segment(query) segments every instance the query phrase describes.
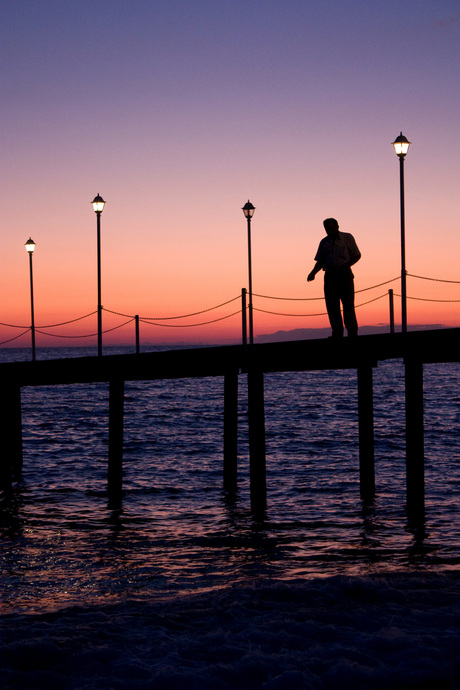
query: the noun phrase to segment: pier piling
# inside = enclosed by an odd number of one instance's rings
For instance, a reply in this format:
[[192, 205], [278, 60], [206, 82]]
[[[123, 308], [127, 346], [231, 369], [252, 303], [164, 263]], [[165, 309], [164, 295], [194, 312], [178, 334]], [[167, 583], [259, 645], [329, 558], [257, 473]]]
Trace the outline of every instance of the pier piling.
[[112, 379], [109, 383], [109, 441], [108, 464], [108, 489], [109, 505], [114, 508], [121, 506], [122, 488], [123, 460], [123, 433], [124, 401], [124, 381], [120, 379]]
[[406, 472], [407, 494], [407, 512], [409, 517], [417, 519], [423, 517], [425, 508], [424, 501], [424, 430], [423, 407], [423, 363], [417, 359], [407, 358], [405, 362], [405, 395], [406, 417]]
[[369, 501], [373, 499], [375, 494], [375, 472], [374, 449], [374, 424], [373, 401], [373, 369], [371, 364], [363, 364], [357, 368], [358, 390], [359, 441], [360, 485], [361, 498], [365, 501]]
[[224, 380], [224, 442], [223, 465], [223, 480], [224, 490], [228, 492], [235, 492], [237, 488], [237, 446], [238, 424], [238, 370], [225, 373]]
[[264, 401], [264, 375], [262, 371], [252, 368], [248, 373], [248, 411], [249, 433], [250, 473], [250, 483], [251, 509], [256, 516], [262, 516], [266, 508], [266, 455]]
[[20, 386], [13, 383], [7, 382], [2, 388], [0, 399], [0, 434], [2, 441], [2, 447], [0, 465], [0, 489], [10, 485], [13, 479], [20, 480], [22, 473], [23, 458], [22, 437], [21, 391]]

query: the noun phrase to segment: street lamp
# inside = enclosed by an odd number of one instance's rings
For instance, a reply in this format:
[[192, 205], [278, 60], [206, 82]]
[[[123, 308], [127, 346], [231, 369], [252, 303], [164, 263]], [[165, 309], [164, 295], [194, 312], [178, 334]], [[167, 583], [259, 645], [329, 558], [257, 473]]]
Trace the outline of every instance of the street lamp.
[[248, 242], [248, 258], [249, 280], [249, 340], [250, 344], [253, 344], [253, 311], [252, 288], [252, 270], [251, 247], [251, 220], [254, 214], [255, 208], [249, 200], [242, 208], [244, 214], [247, 220]]
[[402, 330], [403, 334], [407, 334], [407, 304], [406, 281], [405, 250], [405, 215], [404, 182], [404, 160], [409, 148], [410, 143], [402, 133], [392, 142], [396, 153], [399, 158], [400, 166], [400, 190], [401, 244], [401, 291], [402, 305], [401, 309], [402, 325]]
[[33, 281], [33, 264], [32, 259], [33, 255], [36, 245], [30, 237], [25, 244], [26, 251], [28, 252], [29, 258], [30, 287], [31, 307], [31, 335], [32, 355], [32, 359], [34, 362], [36, 358], [35, 353], [35, 334], [34, 311], [34, 304]]
[[97, 271], [98, 293], [97, 313], [98, 335], [98, 356], [102, 356], [102, 315], [101, 292], [101, 250], [100, 227], [100, 217], [105, 205], [105, 202], [99, 194], [92, 200], [93, 209], [97, 216]]

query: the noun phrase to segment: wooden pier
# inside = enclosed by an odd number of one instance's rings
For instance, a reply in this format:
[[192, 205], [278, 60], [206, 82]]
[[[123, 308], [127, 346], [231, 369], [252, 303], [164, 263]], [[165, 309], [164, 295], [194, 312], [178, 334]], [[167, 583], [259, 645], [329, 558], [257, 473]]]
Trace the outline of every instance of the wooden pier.
[[224, 416], [223, 435], [223, 482], [226, 491], [235, 491], [237, 486], [237, 431], [238, 379], [241, 374], [247, 375], [251, 506], [254, 514], [263, 515], [266, 507], [266, 465], [264, 399], [264, 373], [344, 369], [355, 369], [357, 373], [358, 399], [360, 488], [362, 500], [371, 501], [375, 493], [374, 466], [373, 371], [380, 360], [403, 359], [405, 371], [407, 512], [413, 516], [424, 516], [423, 364], [427, 363], [460, 361], [460, 328], [360, 336], [355, 339], [321, 339], [262, 344], [198, 348], [146, 353], [0, 364], [0, 427], [2, 442], [0, 462], [0, 487], [7, 487], [22, 474], [22, 456], [21, 387], [29, 386], [55, 385], [100, 382], [109, 382], [109, 407], [108, 494], [111, 505], [120, 505], [122, 493], [124, 381], [212, 377], [223, 377]]

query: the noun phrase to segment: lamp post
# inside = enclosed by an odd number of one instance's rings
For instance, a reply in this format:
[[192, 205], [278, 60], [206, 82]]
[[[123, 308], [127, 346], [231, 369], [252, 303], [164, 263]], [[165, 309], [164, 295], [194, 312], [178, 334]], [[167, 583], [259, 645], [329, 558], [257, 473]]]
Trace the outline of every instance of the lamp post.
[[409, 148], [410, 143], [402, 133], [392, 142], [396, 153], [399, 158], [400, 168], [400, 209], [401, 241], [401, 291], [402, 305], [401, 309], [402, 327], [402, 333], [407, 334], [407, 304], [406, 281], [405, 248], [405, 205], [404, 182], [404, 160]]
[[255, 208], [249, 200], [242, 209], [247, 220], [248, 242], [248, 259], [249, 281], [249, 340], [250, 344], [253, 344], [253, 316], [252, 281], [252, 269], [251, 246], [251, 220], [254, 214]]
[[32, 359], [34, 362], [36, 358], [35, 347], [35, 334], [34, 311], [34, 303], [33, 280], [33, 253], [35, 249], [36, 245], [30, 237], [25, 244], [26, 251], [28, 252], [29, 258], [30, 287], [31, 309], [31, 337], [32, 355]]
[[100, 226], [100, 217], [105, 205], [105, 202], [99, 194], [92, 200], [93, 209], [97, 216], [97, 275], [98, 291], [97, 314], [98, 347], [98, 356], [102, 356], [102, 315], [101, 292], [101, 249]]

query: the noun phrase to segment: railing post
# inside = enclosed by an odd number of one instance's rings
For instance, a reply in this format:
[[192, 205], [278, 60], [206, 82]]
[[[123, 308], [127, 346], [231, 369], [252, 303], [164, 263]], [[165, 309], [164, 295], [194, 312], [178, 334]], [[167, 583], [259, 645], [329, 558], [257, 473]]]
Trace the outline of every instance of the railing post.
[[247, 292], [246, 288], [242, 288], [242, 293], [241, 297], [242, 301], [242, 342], [243, 346], [247, 346]]
[[108, 488], [109, 506], [113, 508], [117, 508], [121, 506], [122, 488], [123, 443], [124, 401], [124, 381], [121, 379], [112, 379], [109, 383], [109, 440], [108, 463]]
[[263, 372], [251, 368], [248, 373], [248, 411], [250, 466], [250, 482], [251, 508], [256, 517], [264, 517], [266, 506], [266, 454], [264, 408], [264, 377]]
[[375, 494], [375, 472], [374, 449], [374, 425], [373, 402], [373, 374], [372, 365], [365, 364], [358, 367], [357, 373], [358, 381], [358, 405], [359, 427], [359, 447], [360, 469], [360, 489], [361, 497], [364, 501], [368, 501], [372, 500]]
[[394, 333], [395, 331], [394, 314], [394, 294], [393, 289], [389, 289], [389, 305], [390, 327], [390, 333]]
[[140, 351], [140, 342], [139, 321], [139, 315], [135, 315], [135, 328], [136, 348], [136, 353], [137, 355]]
[[5, 488], [11, 485], [13, 478], [20, 480], [22, 473], [23, 458], [22, 439], [21, 400], [21, 387], [8, 382], [7, 384], [2, 386], [0, 401], [0, 436], [2, 440], [1, 450], [0, 471], [0, 488]]
[[238, 370], [225, 373], [224, 380], [224, 455], [223, 478], [224, 490], [231, 493], [236, 491], [237, 487], [237, 445], [238, 423]]
[[423, 362], [406, 357], [405, 364], [405, 394], [406, 416], [406, 471], [407, 493], [407, 511], [409, 518], [419, 519], [424, 517], [424, 431], [423, 408]]

